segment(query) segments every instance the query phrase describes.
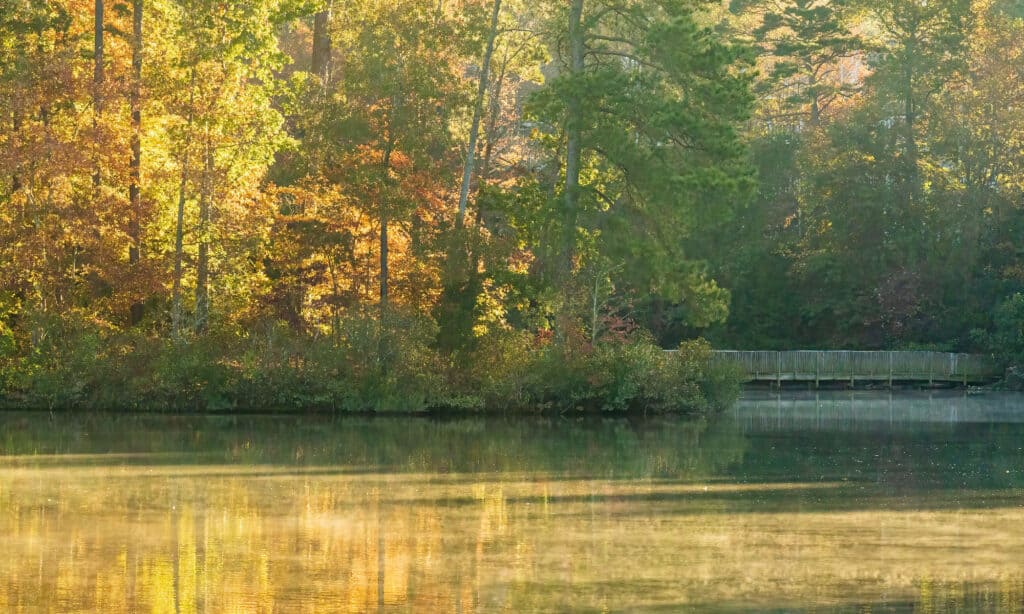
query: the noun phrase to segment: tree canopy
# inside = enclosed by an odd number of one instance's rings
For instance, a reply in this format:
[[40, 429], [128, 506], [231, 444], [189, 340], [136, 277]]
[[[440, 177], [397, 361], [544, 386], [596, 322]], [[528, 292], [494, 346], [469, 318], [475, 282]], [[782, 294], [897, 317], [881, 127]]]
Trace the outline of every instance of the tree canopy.
[[728, 6], [706, 0], [357, 0], [250, 0], [227, 3], [202, 0], [15, 0], [0, 17], [0, 360], [11, 377], [0, 385], [22, 391], [81, 352], [117, 356], [205, 351], [195, 361], [227, 377], [247, 364], [303, 369], [312, 347], [359, 349], [364, 368], [390, 381], [411, 355], [445, 364], [454, 381], [488, 361], [478, 352], [495, 347], [587, 352], [635, 340], [670, 348], [702, 334], [724, 348], [935, 348], [997, 352], [1018, 294], [1024, 290], [1021, 232], [1024, 26], [1014, 3], [991, 0], [736, 0]]

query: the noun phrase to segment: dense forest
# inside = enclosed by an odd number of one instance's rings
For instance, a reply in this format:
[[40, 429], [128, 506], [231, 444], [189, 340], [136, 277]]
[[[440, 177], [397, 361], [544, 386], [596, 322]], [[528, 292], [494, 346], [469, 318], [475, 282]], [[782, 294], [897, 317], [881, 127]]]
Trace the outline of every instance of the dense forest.
[[1011, 362], [1024, 355], [1024, 208], [1024, 10], [997, 0], [734, 0], [730, 3], [690, 0], [4, 0], [0, 20], [0, 387], [17, 404], [135, 408], [327, 407], [364, 410], [434, 407], [706, 408], [732, 395], [732, 375], [707, 367], [709, 344], [739, 349], [926, 348], [993, 352]]

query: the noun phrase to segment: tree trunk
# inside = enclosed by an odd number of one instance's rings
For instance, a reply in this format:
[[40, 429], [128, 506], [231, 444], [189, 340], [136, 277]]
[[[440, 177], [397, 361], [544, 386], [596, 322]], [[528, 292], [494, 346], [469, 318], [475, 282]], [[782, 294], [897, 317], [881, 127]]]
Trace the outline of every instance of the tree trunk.
[[[131, 244], [129, 251], [129, 264], [133, 267], [139, 263], [141, 255], [141, 100], [143, 25], [143, 0], [133, 0], [132, 73], [130, 101], [132, 132], [130, 145], [131, 151], [129, 195], [131, 214], [129, 233]], [[142, 318], [143, 305], [138, 302], [132, 304], [130, 318], [132, 325], [137, 324]]]
[[190, 155], [195, 89], [195, 70], [193, 69], [190, 80], [188, 116], [187, 121], [185, 142], [180, 181], [175, 233], [174, 275], [172, 297], [172, 328], [175, 339], [179, 338], [181, 333], [183, 316], [181, 291], [183, 255], [184, 216], [187, 193], [187, 187], [190, 168]]
[[202, 176], [199, 204], [199, 240], [195, 297], [195, 329], [197, 333], [203, 333], [208, 329], [210, 307], [209, 286], [209, 260], [210, 242], [209, 238], [211, 215], [211, 188], [214, 165], [213, 149], [207, 134], [204, 148], [204, 168]]
[[[484, 185], [489, 178], [494, 147], [494, 143], [497, 137], [497, 124], [501, 111], [501, 98], [506, 77], [509, 58], [509, 53], [507, 48], [501, 64], [501, 69], [495, 82], [495, 90], [489, 106], [487, 125], [484, 132], [485, 140], [484, 152], [481, 162], [479, 185]], [[481, 212], [478, 206], [476, 222], [480, 223]]]
[[[104, 83], [104, 0], [95, 0], [94, 41], [94, 84], [98, 85]], [[97, 100], [99, 97], [98, 88], [94, 93]]]
[[502, 0], [494, 0], [490, 33], [482, 62], [477, 95], [475, 102], [470, 134], [464, 167], [456, 223], [456, 228], [460, 229], [464, 226], [465, 216], [470, 188], [476, 157], [476, 152], [485, 95], [488, 87], [489, 71], [498, 32], [499, 20]]
[[[19, 111], [15, 109], [12, 114], [12, 133], [13, 137], [12, 141], [16, 140], [20, 140], [21, 120], [21, 116]], [[11, 193], [12, 195], [21, 189], [21, 180], [18, 173], [19, 169], [16, 165], [11, 176]]]
[[93, 106], [94, 104], [93, 126], [97, 142], [97, 150], [94, 162], [93, 184], [97, 189], [101, 183], [101, 171], [99, 161], [99, 145], [98, 140], [99, 118], [103, 110], [103, 98], [102, 89], [105, 79], [104, 56], [104, 0], [95, 0], [94, 45]]
[[379, 279], [380, 289], [380, 305], [383, 312], [387, 308], [389, 297], [388, 279], [389, 275], [389, 260], [388, 227], [389, 218], [387, 208], [387, 189], [389, 181], [390, 165], [392, 146], [388, 143], [383, 154], [382, 165], [382, 186], [385, 193], [379, 204], [380, 208], [380, 275]]
[[[566, 129], [567, 133], [566, 172], [564, 200], [564, 233], [560, 267], [562, 276], [561, 283], [567, 282], [571, 273], [574, 254], [575, 233], [578, 211], [582, 149], [582, 105], [577, 93], [578, 87], [574, 84], [573, 91], [570, 95], [567, 104]], [[582, 26], [583, 0], [572, 0], [569, 15], [569, 39], [570, 57], [569, 74], [572, 79], [577, 80], [582, 76], [584, 69], [584, 34]]]
[[[913, 204], [917, 200], [918, 192], [918, 150], [916, 140], [916, 116], [917, 110], [914, 92], [914, 69], [910, 62], [906, 62], [903, 72], [904, 102], [904, 117], [905, 135], [904, 152], [907, 184], [905, 188], [907, 205]], [[917, 39], [912, 37], [908, 43], [907, 56], [913, 57], [917, 49]]]
[[908, 170], [908, 177], [911, 182], [910, 191], [911, 200], [913, 200], [917, 192], [917, 179], [918, 171], [917, 167], [918, 153], [918, 149], [916, 141], [916, 111], [912, 98], [908, 97], [906, 104], [905, 115], [906, 139], [905, 148], [906, 162]]
[[388, 267], [389, 261], [388, 240], [388, 218], [385, 206], [382, 205], [380, 216], [380, 303], [382, 308], [386, 308], [389, 296], [388, 280], [389, 274]]
[[183, 255], [184, 213], [187, 194], [187, 186], [189, 167], [189, 153], [187, 147], [184, 156], [180, 181], [175, 232], [175, 246], [172, 300], [172, 326], [173, 334], [176, 339], [180, 337], [182, 317], [182, 309], [181, 290]]
[[330, 81], [330, 68], [332, 48], [332, 43], [330, 29], [333, 2], [328, 2], [326, 10], [316, 13], [314, 17], [314, 24], [311, 71], [319, 77], [324, 85]]
[[[909, 232], [910, 225], [915, 215], [913, 210], [921, 201], [921, 185], [918, 164], [919, 153], [916, 138], [916, 117], [918, 110], [914, 89], [914, 68], [907, 61], [903, 75], [905, 92], [904, 109], [904, 136], [903, 185], [900, 200], [904, 210], [900, 212], [902, 225], [905, 232]], [[904, 247], [898, 248], [906, 264], [912, 269], [916, 268], [920, 257], [919, 242], [915, 240], [897, 242]], [[917, 47], [916, 40], [911, 39], [908, 50], [908, 57], [913, 57]]]
[[337, 264], [334, 253], [327, 258], [328, 269], [331, 284], [332, 292], [331, 311], [332, 317], [331, 336], [332, 344], [337, 345], [341, 326], [340, 299], [341, 294], [338, 281]]
[[566, 102], [566, 118], [565, 127], [567, 139], [562, 219], [562, 236], [554, 268], [554, 284], [561, 289], [562, 301], [554, 326], [556, 337], [561, 344], [565, 342], [572, 327], [573, 303], [572, 286], [579, 198], [582, 151], [582, 103], [579, 92], [581, 78], [584, 71], [584, 34], [582, 22], [584, 0], [570, 0], [568, 38], [569, 62], [567, 76], [571, 83]]

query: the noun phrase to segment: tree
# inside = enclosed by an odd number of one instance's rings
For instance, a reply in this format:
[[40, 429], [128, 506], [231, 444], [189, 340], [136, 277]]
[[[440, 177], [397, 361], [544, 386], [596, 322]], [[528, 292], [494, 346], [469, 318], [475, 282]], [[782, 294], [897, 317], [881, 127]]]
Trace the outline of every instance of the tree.
[[[134, 267], [139, 264], [141, 258], [142, 232], [142, 181], [141, 177], [142, 161], [142, 121], [141, 100], [143, 52], [143, 0], [132, 0], [132, 64], [130, 95], [130, 108], [132, 129], [131, 136], [131, 153], [129, 187], [130, 217], [128, 234], [131, 242], [129, 249], [129, 266]], [[137, 301], [132, 303], [130, 318], [131, 324], [137, 324], [142, 318], [143, 305]]]
[[[482, 66], [471, 69], [479, 74], [460, 191], [454, 231], [448, 239], [448, 256], [443, 273], [443, 291], [434, 312], [440, 328], [437, 345], [446, 350], [469, 350], [476, 346], [476, 340], [488, 331], [502, 328], [502, 318], [494, 315], [505, 312], [509, 298], [518, 295], [511, 280], [522, 281], [522, 271], [514, 274], [516, 251], [511, 241], [499, 237], [508, 235], [509, 219], [501, 209], [514, 200], [513, 192], [525, 182], [533, 181], [529, 165], [536, 149], [523, 129], [523, 94], [544, 79], [539, 67], [549, 59], [538, 26], [537, 16], [528, 3], [507, 0], [492, 5], [490, 24], [485, 32]], [[475, 208], [475, 215], [469, 216], [471, 207]]]
[[328, 0], [323, 10], [317, 12], [314, 17], [314, 28], [311, 61], [311, 72], [319, 78], [326, 85], [330, 79], [330, 70], [332, 50], [332, 39], [330, 29], [333, 7], [333, 0]]
[[[94, 11], [94, 45], [93, 52], [94, 56], [93, 103], [95, 117], [93, 125], [94, 131], [98, 131], [98, 118], [102, 112], [103, 102], [103, 95], [102, 90], [105, 79], [104, 52], [104, 0], [95, 0]], [[97, 160], [92, 182], [98, 188], [101, 182], [101, 171]]]
[[480, 72], [477, 95], [473, 107], [473, 114], [464, 165], [456, 219], [456, 227], [460, 229], [463, 227], [476, 158], [477, 145], [481, 121], [484, 111], [485, 96], [488, 90], [490, 70], [496, 41], [499, 34], [499, 21], [501, 10], [501, 0], [494, 0], [490, 29], [487, 39], [486, 47], [480, 67]]
[[939, 2], [888, 0], [864, 0], [864, 8], [881, 32], [871, 48], [873, 73], [867, 82], [881, 100], [893, 103], [886, 107], [892, 117], [898, 117], [903, 128], [897, 190], [903, 207], [918, 204], [922, 197], [922, 184], [919, 164], [921, 131], [920, 123], [927, 120], [936, 96], [946, 84], [958, 77], [965, 68], [967, 35], [970, 30], [973, 17], [970, 0], [943, 0]]
[[[102, 232], [114, 226], [108, 201], [87, 206], [88, 199], [94, 198], [95, 156], [78, 154], [78, 129], [88, 130], [88, 124], [82, 126], [74, 105], [81, 101], [87, 105], [95, 91], [95, 58], [86, 55], [89, 70], [77, 71], [82, 61], [78, 44], [81, 35], [96, 28], [90, 3], [70, 7], [62, 3], [40, 3], [19, 2], [7, 7], [0, 19], [0, 137], [4, 142], [0, 173], [6, 185], [0, 189], [0, 261], [4, 261], [1, 288], [15, 293], [26, 312], [45, 314], [72, 308], [93, 298], [103, 285], [109, 269], [104, 265], [117, 260], [112, 254], [113, 244]], [[77, 181], [85, 176], [87, 192]], [[84, 114], [90, 121], [96, 115]]]
[[378, 237], [378, 297], [381, 308], [386, 308], [392, 299], [392, 247], [396, 240], [404, 244], [416, 238], [412, 226], [426, 214], [417, 208], [430, 202], [409, 189], [431, 175], [435, 185], [427, 190], [449, 190], [451, 177], [440, 166], [451, 154], [451, 121], [468, 106], [460, 71], [462, 60], [472, 48], [457, 26], [457, 13], [437, 10], [436, 4], [425, 0], [409, 0], [384, 5], [368, 2], [347, 3], [345, 19], [356, 27], [335, 29], [340, 55], [337, 66], [346, 79], [337, 81], [321, 116], [310, 118], [312, 130], [331, 137], [323, 141], [310, 141], [307, 158], [314, 162], [311, 170], [335, 182], [344, 183], [361, 204], [375, 215]]
[[[856, 73], [856, 59], [862, 48], [860, 39], [851, 33], [845, 23], [848, 2], [844, 0], [791, 0], [785, 1], [764, 0], [744, 9], [760, 14], [761, 24], [753, 30], [754, 39], [767, 57], [767, 76], [759, 91], [768, 121], [775, 123], [806, 122], [815, 127], [838, 99], [850, 97], [859, 90], [860, 82]], [[741, 4], [733, 0], [732, 7], [738, 11]]]
[[[617, 280], [643, 294], [663, 296], [675, 301], [723, 301], [723, 293], [705, 279], [700, 264], [686, 258], [682, 248], [693, 231], [728, 219], [731, 204], [747, 197], [754, 183], [738, 127], [748, 116], [751, 105], [749, 64], [751, 57], [747, 49], [722, 41], [712, 28], [701, 24], [700, 11], [705, 3], [645, 2], [622, 3], [600, 0], [575, 0], [565, 8], [553, 9], [552, 41], [559, 41], [556, 75], [532, 102], [533, 115], [544, 126], [558, 127], [558, 132], [545, 139], [553, 151], [562, 150], [558, 253], [551, 269], [561, 288], [571, 289], [571, 275], [588, 262], [613, 261]], [[712, 308], [704, 313], [717, 312], [719, 319], [725, 310]], [[565, 308], [573, 311], [570, 293]]]
[[[254, 276], [247, 251], [230, 249], [230, 245], [258, 245], [246, 239], [268, 222], [260, 211], [259, 184], [282, 140], [281, 117], [272, 104], [273, 71], [283, 63], [277, 44], [275, 25], [281, 6], [274, 0], [229, 4], [203, 0], [183, 0], [168, 8], [164, 18], [172, 24], [170, 35], [178, 45], [177, 54], [169, 54], [158, 69], [172, 76], [170, 81], [161, 85], [177, 117], [166, 137], [173, 145], [179, 169], [175, 191], [174, 271], [172, 317], [180, 321], [182, 284], [185, 243], [183, 237], [189, 233], [187, 226], [194, 225], [195, 247], [195, 269], [193, 327], [198, 333], [208, 329], [211, 311], [211, 283], [217, 269]], [[248, 281], [225, 279], [222, 287], [243, 292]], [[213, 264], [218, 255], [221, 261], [217, 268]]]

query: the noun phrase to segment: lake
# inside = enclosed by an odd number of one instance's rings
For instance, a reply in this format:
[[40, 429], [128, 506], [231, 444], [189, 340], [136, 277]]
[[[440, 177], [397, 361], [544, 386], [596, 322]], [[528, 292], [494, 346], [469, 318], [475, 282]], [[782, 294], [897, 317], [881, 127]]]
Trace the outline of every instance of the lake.
[[1013, 395], [815, 393], [750, 396], [715, 419], [475, 418], [440, 420], [414, 418], [236, 417], [0, 414], [0, 611], [306, 612], [743, 611], [1024, 611], [1024, 397]]

